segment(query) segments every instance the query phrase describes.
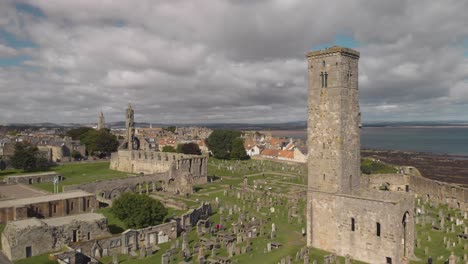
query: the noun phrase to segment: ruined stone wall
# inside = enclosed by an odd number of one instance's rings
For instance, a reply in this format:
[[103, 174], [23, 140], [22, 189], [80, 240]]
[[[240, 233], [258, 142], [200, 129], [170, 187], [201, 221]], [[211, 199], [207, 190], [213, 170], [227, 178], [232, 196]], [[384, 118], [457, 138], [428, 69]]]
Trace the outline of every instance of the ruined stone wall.
[[[368, 198], [339, 195], [334, 195], [318, 192], [309, 193], [311, 202], [314, 209], [312, 215], [312, 242], [311, 246], [329, 251], [344, 256], [349, 254], [352, 258], [370, 263], [386, 263], [386, 257], [392, 258], [393, 263], [400, 263], [404, 254], [413, 255], [414, 227], [413, 216], [414, 200], [409, 196], [407, 201], [398, 203], [387, 201], [377, 200], [373, 197]], [[402, 220], [406, 213], [407, 223], [406, 235], [403, 227]], [[380, 236], [377, 235], [377, 223], [380, 223]], [[352, 218], [354, 218], [354, 232], [352, 228]], [[405, 247], [403, 241], [406, 241], [406, 253], [404, 253]]]
[[119, 179], [104, 180], [91, 183], [64, 187], [64, 190], [81, 189], [98, 195], [98, 199], [108, 202], [117, 197], [123, 192], [128, 191], [144, 193], [159, 191], [164, 191], [171, 192], [175, 194], [189, 194], [193, 193], [193, 185], [203, 184], [207, 183], [207, 172], [208, 158], [204, 156], [187, 155], [176, 153], [171, 153], [135, 150], [136, 151], [120, 150], [112, 155], [110, 168], [116, 170], [132, 173], [142, 173], [145, 175]]
[[[73, 239], [80, 241], [86, 241], [110, 235], [107, 226], [107, 218], [103, 217], [98, 220], [92, 221], [76, 219], [74, 220], [67, 220], [62, 223], [56, 219], [51, 222], [47, 220], [42, 221], [37, 219], [20, 220], [7, 224], [1, 236], [2, 242], [2, 250], [10, 260], [14, 260], [26, 258], [26, 247], [31, 247], [32, 256], [36, 256], [48, 252], [60, 250], [64, 246], [74, 242]], [[21, 223], [21, 221], [35, 221], [31, 224]]]
[[65, 216], [74, 214], [90, 212], [94, 211], [97, 207], [96, 200], [96, 196], [90, 196], [86, 197], [82, 197], [66, 199], [54, 201], [39, 203], [33, 203], [27, 207], [28, 211], [28, 217], [46, 218], [57, 217]]
[[208, 218], [212, 213], [212, 209], [211, 204], [207, 203], [203, 203], [200, 207], [191, 210], [185, 214], [181, 216], [181, 219], [180, 224], [182, 229], [184, 229], [189, 226], [196, 226], [197, 222], [200, 220], [204, 220]]
[[74, 185], [64, 186], [62, 191], [79, 190], [83, 190], [93, 194], [97, 195], [98, 199], [106, 199], [110, 200], [114, 199], [118, 197], [124, 192], [146, 192], [148, 186], [148, 191], [153, 191], [152, 188], [157, 185], [158, 182], [167, 182], [170, 174], [166, 172], [152, 175], [130, 176], [126, 178], [121, 178], [102, 180], [97, 181], [89, 183]]
[[36, 217], [37, 218], [48, 218], [59, 217], [81, 213], [92, 212], [98, 207], [96, 198], [93, 194], [89, 196], [54, 200], [43, 202], [35, 202], [34, 198], [31, 199], [31, 203], [27, 205], [0, 208], [0, 223], [6, 224], [9, 221], [19, 220]]
[[78, 243], [73, 243], [69, 245], [70, 247], [94, 258], [99, 259], [102, 257], [109, 256], [113, 253], [122, 254], [127, 254], [133, 251], [135, 252], [142, 248], [153, 247], [159, 244], [166, 243], [177, 238], [178, 232], [177, 225], [177, 221], [173, 221], [141, 229], [131, 229], [127, 230], [121, 234], [111, 236]]
[[367, 175], [363, 174], [361, 177], [361, 185], [368, 189], [373, 190], [379, 190], [383, 185], [387, 186], [389, 191], [400, 191], [404, 192], [408, 189], [409, 192], [409, 176], [402, 174], [377, 174]]
[[30, 174], [14, 176], [8, 176], [3, 179], [3, 181], [9, 184], [15, 183], [28, 184], [38, 183], [45, 182], [53, 182], [54, 178], [59, 176], [61, 180], [61, 176], [54, 172], [49, 172], [51, 173], [44, 173]]
[[464, 210], [468, 210], [468, 189], [453, 184], [437, 181], [414, 175], [390, 174], [373, 174], [369, 175], [363, 176], [361, 180], [364, 187], [368, 189], [379, 189], [384, 184], [388, 184], [390, 191], [403, 192], [409, 191], [417, 196], [422, 198], [426, 201], [431, 201], [440, 204], [446, 204], [452, 208]]
[[185, 214], [180, 218], [159, 225], [141, 229], [131, 229], [127, 230], [121, 234], [78, 243], [72, 244], [69, 246], [97, 259], [102, 257], [111, 255], [114, 252], [122, 254], [129, 254], [131, 251], [136, 252], [143, 249], [154, 247], [159, 244], [166, 243], [177, 238], [186, 226], [195, 226], [198, 221], [202, 219], [206, 219], [212, 213], [211, 204], [205, 203], [199, 207], [191, 210]]
[[114, 170], [122, 171], [132, 173], [139, 173], [152, 174], [156, 173], [167, 172], [170, 168], [173, 162], [174, 161], [181, 156], [181, 154], [175, 153], [171, 153], [148, 151], [142, 151], [136, 150], [132, 151], [124, 150], [119, 150], [118, 152], [112, 153], [111, 158], [110, 168]]
[[437, 181], [418, 176], [409, 176], [409, 183], [411, 191], [415, 193], [418, 197], [422, 197], [424, 200], [434, 202], [438, 204], [446, 204], [453, 208], [460, 209], [468, 212], [468, 189], [452, 184]]

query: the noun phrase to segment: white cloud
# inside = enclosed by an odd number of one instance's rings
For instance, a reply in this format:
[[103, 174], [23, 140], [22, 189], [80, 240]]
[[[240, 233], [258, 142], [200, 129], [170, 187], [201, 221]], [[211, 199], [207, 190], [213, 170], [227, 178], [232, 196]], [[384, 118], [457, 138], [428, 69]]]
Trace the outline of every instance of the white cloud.
[[[315, 46], [331, 42], [338, 35], [346, 35], [358, 40], [361, 54], [360, 69], [360, 86], [364, 119], [396, 119], [403, 113], [412, 113], [411, 117], [435, 119], [451, 114], [456, 118], [465, 116], [456, 114], [468, 101], [466, 85], [468, 62], [459, 43], [468, 36], [467, 1], [447, 0], [442, 3], [417, 0], [375, 1], [371, 0], [329, 1], [206, 0], [194, 1], [169, 0], [117, 1], [56, 1], [23, 1], [40, 9], [45, 17], [38, 17], [15, 10], [14, 1], [0, 1], [0, 28], [37, 44], [37, 48], [16, 49], [0, 44], [0, 56], [20, 54], [29, 56], [28, 67], [0, 67], [0, 109], [3, 118], [0, 122], [35, 121], [68, 122], [93, 122], [102, 108], [108, 121], [122, 120], [124, 109], [129, 101], [134, 103], [139, 121], [160, 122], [270, 122], [304, 120], [306, 113], [306, 70], [305, 53]], [[451, 109], [442, 115], [428, 110], [442, 106]]]

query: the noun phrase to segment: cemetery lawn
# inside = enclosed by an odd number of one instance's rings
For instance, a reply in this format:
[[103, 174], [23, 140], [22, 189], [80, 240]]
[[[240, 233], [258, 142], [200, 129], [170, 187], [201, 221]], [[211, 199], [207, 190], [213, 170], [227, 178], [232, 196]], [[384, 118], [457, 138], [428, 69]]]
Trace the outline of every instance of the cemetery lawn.
[[[238, 249], [245, 248], [250, 244], [250, 251], [232, 257], [233, 263], [278, 263], [283, 258], [290, 255], [294, 264], [304, 263], [304, 260], [296, 261], [296, 253], [306, 246], [306, 241], [301, 232], [306, 226], [305, 209], [306, 205], [305, 196], [297, 195], [303, 192], [307, 185], [307, 172], [304, 165], [289, 165], [276, 162], [256, 160], [238, 161], [226, 161], [210, 158], [208, 168], [209, 183], [195, 187], [195, 193], [187, 197], [169, 197], [184, 203], [190, 208], [198, 207], [201, 202], [209, 202], [213, 207], [213, 215], [209, 218], [215, 227], [218, 223], [226, 228], [225, 233], [229, 233], [233, 223], [244, 217], [243, 223], [249, 222], [251, 218], [262, 220], [263, 226], [257, 226], [257, 231], [260, 235], [247, 240], [235, 245]], [[443, 210], [444, 215], [462, 219], [460, 210], [450, 209], [446, 206], [434, 207], [424, 203], [425, 215], [416, 216], [418, 222], [415, 226], [417, 235], [416, 240], [420, 240], [420, 245], [415, 248], [415, 254], [421, 261], [411, 261], [412, 264], [420, 264], [427, 263], [427, 257], [432, 256], [434, 264], [443, 263], [452, 251], [459, 256], [464, 256], [463, 247], [466, 242], [457, 238], [458, 234], [463, 232], [462, 226], [455, 226], [455, 232], [439, 231], [432, 229], [432, 224], [441, 225], [438, 218], [439, 210]], [[64, 166], [60, 172], [67, 178], [63, 184], [81, 183], [100, 179], [119, 177], [126, 177], [126, 173], [115, 172], [108, 169], [109, 163], [97, 164], [76, 164], [81, 166], [72, 168]], [[128, 255], [118, 255], [120, 264], [144, 264], [161, 263], [162, 254], [176, 244], [174, 240], [167, 243], [159, 244], [160, 250], [145, 258], [135, 257]], [[124, 223], [111, 214], [109, 207], [96, 210], [108, 218], [109, 227], [113, 234], [122, 232], [127, 229]], [[197, 228], [193, 227], [188, 233], [188, 245], [191, 250], [195, 244], [200, 245], [200, 238], [214, 239], [218, 234], [197, 234]], [[324, 264], [324, 256], [331, 254], [317, 249], [310, 248], [309, 253], [310, 264], [316, 259], [318, 264]], [[47, 255], [43, 255], [15, 263], [26, 264], [34, 263], [43, 264], [48, 264]], [[211, 257], [211, 251], [205, 250], [205, 258], [229, 257], [227, 247], [223, 246], [216, 251], [216, 257]], [[281, 243], [281, 247], [266, 253], [267, 244], [271, 242]], [[443, 242], [444, 237], [458, 243], [454, 246], [447, 249]], [[170, 263], [178, 263], [184, 260], [179, 253], [171, 257]], [[168, 208], [169, 212], [168, 217], [175, 215], [179, 216], [186, 212]], [[198, 253], [194, 253], [188, 262], [198, 263]], [[101, 258], [101, 263], [112, 263], [112, 256]], [[273, 222], [277, 228], [273, 238], [269, 237]], [[292, 207], [296, 208], [297, 215], [290, 217], [289, 212]], [[243, 192], [245, 181], [251, 191]], [[445, 223], [445, 228], [452, 226], [449, 218]], [[340, 263], [344, 263], [344, 257], [338, 257]], [[178, 237], [179, 245], [182, 245], [182, 238]], [[425, 246], [430, 252], [425, 256]], [[84, 165], [93, 165], [94, 167], [81, 167]], [[353, 264], [363, 263], [354, 260]], [[265, 195], [268, 191], [272, 195]], [[289, 193], [288, 197], [283, 196]], [[428, 241], [428, 236], [432, 238]]]
[[49, 259], [49, 254], [51, 253], [46, 253], [48, 254], [45, 254], [33, 257], [31, 258], [23, 259], [13, 262], [16, 264], [55, 264], [58, 262], [50, 260]]
[[[128, 176], [128, 173], [116, 171], [109, 169], [110, 162], [97, 162], [93, 163], [80, 163], [59, 165], [51, 168], [50, 171], [54, 171], [66, 178], [63, 181], [59, 183], [59, 192], [62, 192], [62, 187], [67, 185], [80, 184], [92, 182], [100, 180], [115, 178], [124, 178]], [[44, 182], [42, 183], [34, 184], [33, 186], [53, 193], [53, 182]]]
[[[457, 256], [462, 257], [466, 253], [463, 248], [467, 240], [457, 238], [457, 235], [464, 232], [463, 225], [457, 226], [455, 224], [455, 232], [448, 232], [445, 230], [434, 230], [432, 227], [432, 222], [441, 227], [438, 215], [440, 210], [442, 210], [445, 217], [449, 215], [455, 218], [463, 219], [461, 211], [449, 208], [445, 205], [431, 207], [429, 203], [425, 203], [424, 206], [425, 210], [425, 214], [421, 214], [420, 216], [415, 216], [418, 218], [419, 224], [415, 224], [417, 235], [416, 240], [419, 240], [421, 245], [419, 247], [415, 247], [415, 255], [422, 260], [420, 261], [412, 261], [411, 264], [426, 264], [429, 256], [433, 258], [433, 263], [444, 263], [448, 258], [452, 252]], [[451, 241], [457, 243], [455, 247], [446, 248], [446, 243], [444, 243], [444, 236]], [[445, 228], [451, 228], [452, 222], [446, 219], [445, 222]], [[425, 248], [428, 247], [428, 255], [425, 254]], [[426, 218], [425, 223], [423, 225], [423, 218]], [[427, 241], [429, 236], [432, 241]]]

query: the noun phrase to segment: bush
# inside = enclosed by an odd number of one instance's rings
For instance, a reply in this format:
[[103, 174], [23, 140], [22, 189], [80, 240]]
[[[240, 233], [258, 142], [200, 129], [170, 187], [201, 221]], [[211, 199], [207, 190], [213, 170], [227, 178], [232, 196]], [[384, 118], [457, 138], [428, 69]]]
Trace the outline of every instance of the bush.
[[175, 148], [172, 146], [166, 145], [168, 146], [164, 146], [162, 149], [162, 152], [177, 152]]
[[128, 228], [143, 228], [156, 225], [161, 224], [168, 213], [168, 210], [163, 206], [161, 202], [151, 198], [150, 196], [126, 192], [114, 201], [111, 211], [115, 216], [126, 224]]
[[178, 144], [177, 147], [177, 152], [180, 153], [194, 155], [201, 155], [201, 151], [197, 143], [186, 143], [184, 144]]
[[361, 172], [365, 174], [369, 174], [390, 173], [396, 173], [397, 171], [394, 167], [384, 164], [384, 163], [369, 159], [362, 159], [361, 162]]

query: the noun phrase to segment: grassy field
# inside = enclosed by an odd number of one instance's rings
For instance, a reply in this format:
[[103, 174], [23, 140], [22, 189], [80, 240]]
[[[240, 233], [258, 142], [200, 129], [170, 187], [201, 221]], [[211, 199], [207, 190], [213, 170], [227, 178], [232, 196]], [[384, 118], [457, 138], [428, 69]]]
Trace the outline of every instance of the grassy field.
[[[109, 162], [98, 162], [96, 163], [73, 163], [61, 165], [56, 166], [51, 168], [50, 171], [54, 171], [63, 176], [65, 179], [59, 183], [59, 192], [61, 192], [63, 186], [77, 184], [92, 182], [99, 180], [114, 178], [122, 178], [127, 177], [128, 173], [116, 171], [109, 169]], [[44, 183], [34, 184], [33, 186], [53, 193], [53, 182], [42, 182]], [[24, 174], [17, 170], [12, 170], [3, 172], [3, 176], [10, 175], [17, 175]]]

